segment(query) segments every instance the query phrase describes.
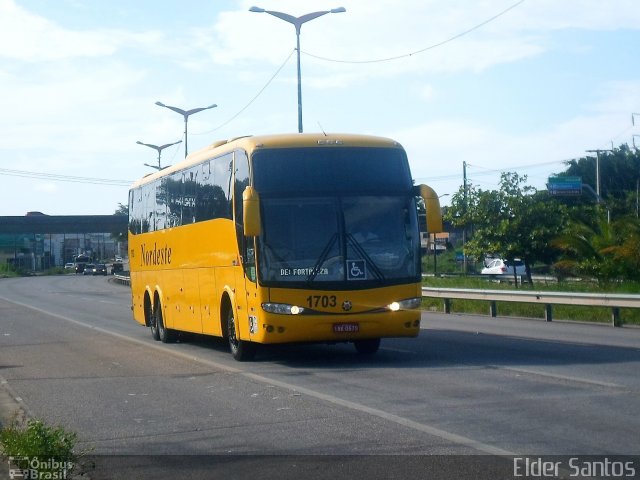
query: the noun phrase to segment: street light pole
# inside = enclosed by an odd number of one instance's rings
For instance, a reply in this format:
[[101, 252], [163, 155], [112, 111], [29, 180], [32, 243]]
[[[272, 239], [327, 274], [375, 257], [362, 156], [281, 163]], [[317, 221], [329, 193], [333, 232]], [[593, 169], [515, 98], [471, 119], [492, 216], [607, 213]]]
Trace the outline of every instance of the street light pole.
[[158, 153], [158, 165], [156, 166], [145, 163], [144, 165], [158, 170], [162, 170], [161, 161], [161, 154], [162, 150], [168, 147], [178, 144], [182, 142], [182, 140], [173, 143], [167, 144], [160, 146], [145, 143], [138, 141], [135, 143], [142, 145], [155, 149]]
[[184, 132], [185, 154], [185, 159], [188, 154], [187, 128], [188, 122], [188, 117], [193, 114], [197, 113], [204, 110], [211, 109], [217, 107], [217, 105], [213, 104], [209, 106], [196, 108], [186, 111], [177, 107], [166, 105], [159, 101], [154, 103], [159, 106], [167, 108], [183, 116], [184, 118], [185, 129]]
[[305, 23], [329, 13], [342, 13], [347, 11], [344, 7], [340, 7], [325, 11], [313, 12], [297, 17], [281, 12], [277, 11], [266, 10], [259, 7], [254, 6], [249, 9], [250, 12], [259, 13], [267, 13], [294, 25], [296, 30], [297, 70], [297, 84], [298, 106], [298, 132], [303, 133], [302, 112], [302, 100], [301, 77], [301, 65], [300, 34], [301, 26]]

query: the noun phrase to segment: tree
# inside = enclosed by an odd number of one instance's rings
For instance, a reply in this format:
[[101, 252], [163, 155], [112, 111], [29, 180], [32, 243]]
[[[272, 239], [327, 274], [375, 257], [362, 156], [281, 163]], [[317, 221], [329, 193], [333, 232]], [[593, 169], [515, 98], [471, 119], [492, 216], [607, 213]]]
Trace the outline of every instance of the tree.
[[[111, 234], [111, 238], [121, 241], [127, 239], [127, 231], [126, 226], [125, 228], [110, 232]], [[128, 217], [128, 205], [126, 204], [118, 203], [118, 208], [114, 211], [114, 216], [123, 216]]]
[[[637, 149], [633, 151], [626, 143], [609, 151], [603, 151], [599, 154], [600, 188], [601, 200], [609, 211], [612, 218], [618, 218], [633, 214], [638, 215], [638, 188], [640, 184], [640, 153]], [[596, 171], [596, 157], [592, 156], [566, 161], [567, 169], [559, 176], [576, 176], [581, 178], [583, 184], [592, 186], [593, 190], [597, 190]], [[577, 199], [573, 202], [595, 201], [592, 197]]]
[[553, 244], [562, 250], [563, 254], [560, 260], [553, 265], [555, 269], [565, 275], [584, 275], [595, 278], [601, 283], [605, 283], [618, 279], [640, 279], [640, 222], [634, 217], [621, 218], [612, 223], [604, 213], [600, 213], [596, 222], [574, 221], [570, 222], [567, 231], [554, 240]]
[[527, 177], [511, 172], [501, 174], [499, 191], [484, 191], [471, 185], [465, 193], [463, 186], [452, 198], [452, 205], [446, 217], [454, 226], [471, 229], [471, 238], [465, 245], [465, 253], [476, 258], [482, 258], [488, 255], [498, 255], [508, 260], [519, 258], [525, 263], [528, 279], [531, 283], [531, 265], [537, 261], [551, 262], [559, 252], [550, 245], [551, 239], [557, 237], [568, 221], [567, 208], [544, 192], [539, 192], [533, 187], [526, 185]]
[[118, 207], [114, 213], [115, 216], [128, 216], [128, 205], [126, 204], [118, 203]]

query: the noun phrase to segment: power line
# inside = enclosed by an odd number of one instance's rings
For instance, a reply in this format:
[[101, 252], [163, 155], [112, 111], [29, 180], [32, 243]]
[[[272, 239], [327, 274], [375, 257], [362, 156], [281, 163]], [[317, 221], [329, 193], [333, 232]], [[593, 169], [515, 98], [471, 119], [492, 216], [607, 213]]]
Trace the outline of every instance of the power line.
[[[467, 167], [471, 167], [483, 170], [479, 172], [475, 171], [474, 176], [482, 176], [491, 175], [507, 171], [528, 169], [564, 163], [569, 160], [556, 160], [558, 161], [553, 161], [537, 163], [535, 164], [521, 165], [510, 167], [506, 167], [498, 169], [485, 167], [467, 163]], [[459, 174], [450, 174], [446, 175], [423, 177], [418, 177], [414, 180], [426, 180], [430, 181], [441, 180], [450, 180], [459, 178]]]
[[437, 48], [462, 37], [488, 24], [522, 4], [526, 0], [520, 0], [492, 17], [466, 30], [440, 42], [410, 53], [399, 55], [392, 57], [378, 59], [364, 60], [347, 60], [333, 59], [316, 55], [306, 52], [301, 52], [306, 55], [320, 60], [337, 63], [357, 64], [378, 63], [398, 60], [416, 55]]
[[194, 135], [200, 135], [209, 134], [214, 132], [220, 129], [230, 123], [234, 120], [246, 110], [249, 106], [253, 104], [272, 82], [288, 62], [296, 50], [294, 48], [285, 60], [267, 82], [258, 92], [246, 105], [230, 118], [226, 121], [211, 130], [199, 133], [195, 133]]
[[129, 186], [134, 182], [127, 180], [104, 179], [98, 178], [74, 176], [55, 174], [40, 172], [36, 172], [17, 170], [0, 168], [0, 175], [13, 176], [27, 178], [32, 178], [44, 180], [55, 181], [90, 184], [112, 186]]
[[[436, 44], [427, 47], [410, 53], [393, 57], [382, 59], [359, 61], [340, 60], [323, 57], [302, 51], [303, 54], [321, 60], [339, 63], [345, 63], [360, 64], [384, 62], [395, 60], [419, 54], [446, 44], [470, 33], [495, 20], [525, 2], [527, 0], [520, 0], [502, 11], [488, 19], [464, 31]], [[284, 61], [266, 83], [248, 103], [235, 114], [226, 121], [211, 130], [192, 134], [194, 135], [203, 135], [212, 133], [222, 128], [232, 122], [257, 100], [278, 75], [296, 51], [294, 48]]]

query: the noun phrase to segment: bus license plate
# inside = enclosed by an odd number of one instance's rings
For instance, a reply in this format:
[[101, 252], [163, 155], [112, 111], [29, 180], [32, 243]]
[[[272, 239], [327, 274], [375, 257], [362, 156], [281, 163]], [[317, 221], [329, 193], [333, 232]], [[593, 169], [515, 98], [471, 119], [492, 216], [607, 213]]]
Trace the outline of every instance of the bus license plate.
[[333, 329], [334, 333], [355, 333], [359, 332], [359, 324], [357, 323], [335, 323], [337, 324], [333, 324]]

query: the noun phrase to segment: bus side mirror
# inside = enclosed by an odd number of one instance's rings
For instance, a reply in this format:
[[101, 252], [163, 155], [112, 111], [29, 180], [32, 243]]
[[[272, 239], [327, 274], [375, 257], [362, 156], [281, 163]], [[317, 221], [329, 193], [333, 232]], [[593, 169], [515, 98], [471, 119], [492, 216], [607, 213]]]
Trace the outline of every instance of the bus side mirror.
[[443, 232], [442, 212], [441, 211], [439, 199], [435, 191], [429, 186], [422, 184], [414, 187], [414, 194], [423, 198], [426, 208], [427, 230], [428, 233], [438, 233]]
[[243, 193], [243, 220], [244, 236], [257, 236], [261, 234], [260, 202], [258, 193], [251, 186], [247, 186]]

